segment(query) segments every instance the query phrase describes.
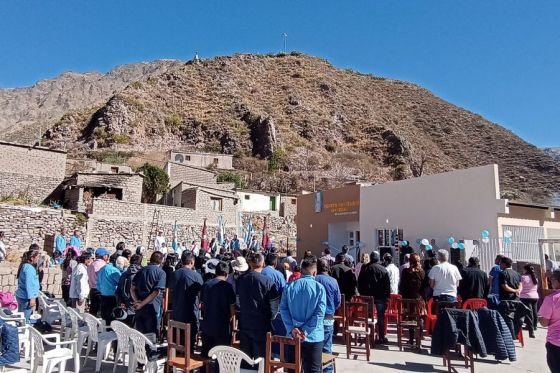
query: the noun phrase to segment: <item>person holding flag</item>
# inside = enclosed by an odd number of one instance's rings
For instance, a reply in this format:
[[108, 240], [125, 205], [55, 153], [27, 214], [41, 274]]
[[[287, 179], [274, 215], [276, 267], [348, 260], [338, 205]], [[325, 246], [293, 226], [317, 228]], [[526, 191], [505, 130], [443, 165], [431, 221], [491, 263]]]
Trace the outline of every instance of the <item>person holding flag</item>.
[[204, 218], [201, 241], [201, 249], [204, 250], [205, 253], [207, 253], [209, 249], [209, 243], [208, 239], [207, 226], [206, 224], [207, 218]]

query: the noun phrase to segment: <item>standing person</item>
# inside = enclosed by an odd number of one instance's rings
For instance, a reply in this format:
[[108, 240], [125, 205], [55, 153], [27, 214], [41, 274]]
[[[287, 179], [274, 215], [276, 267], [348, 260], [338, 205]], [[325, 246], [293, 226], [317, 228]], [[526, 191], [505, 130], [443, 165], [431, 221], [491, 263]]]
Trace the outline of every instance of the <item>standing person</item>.
[[67, 235], [67, 231], [66, 228], [62, 228], [59, 233], [55, 238], [55, 251], [57, 251], [61, 256], [67, 246], [68, 242], [66, 235]]
[[232, 252], [239, 251], [241, 250], [240, 246], [240, 242], [237, 235], [234, 235], [234, 236], [230, 243], [230, 249]]
[[387, 270], [389, 274], [390, 281], [391, 287], [391, 294], [398, 294], [399, 283], [400, 279], [400, 271], [398, 267], [393, 263], [393, 258], [390, 253], [386, 253], [383, 257], [384, 266]]
[[[424, 286], [425, 273], [420, 262], [420, 256], [415, 253], [411, 253], [409, 259], [409, 267], [402, 270], [399, 292], [403, 299], [411, 299], [422, 300], [421, 305], [421, 309], [416, 311], [421, 315], [425, 315], [425, 306], [423, 302], [424, 296], [424, 291], [423, 284]], [[414, 328], [409, 328], [409, 344], [413, 346], [414, 340]], [[418, 320], [421, 324], [420, 329], [423, 330], [423, 319], [422, 317]]]
[[547, 357], [547, 363], [549, 368], [552, 373], [560, 372], [560, 270], [554, 270], [550, 277], [550, 282], [552, 287], [555, 291], [545, 297], [539, 311], [539, 321], [542, 326], [548, 328], [547, 333], [546, 345]]
[[113, 320], [113, 309], [117, 306], [116, 293], [117, 286], [122, 272], [114, 264], [109, 262], [97, 272], [96, 285], [100, 295], [100, 304], [101, 318], [106, 321], [106, 325], [110, 325]]
[[240, 304], [239, 327], [240, 349], [253, 359], [265, 356], [266, 344], [266, 333], [272, 331], [272, 319], [276, 312], [273, 308], [277, 300], [280, 296], [272, 280], [261, 273], [264, 265], [264, 256], [260, 253], [253, 253], [249, 258], [249, 262], [251, 269], [249, 272], [239, 278], [237, 282], [237, 290]]
[[526, 320], [527, 327], [529, 331], [530, 338], [535, 338], [534, 332], [537, 328], [538, 315], [537, 310], [537, 304], [539, 299], [538, 288], [538, 280], [533, 266], [527, 263], [524, 267], [524, 273], [521, 277], [521, 281], [522, 289], [520, 295], [521, 302], [531, 310], [531, 320]]
[[336, 255], [335, 264], [331, 269], [331, 275], [338, 283], [341, 293], [345, 295], [345, 299], [349, 302], [356, 293], [356, 287], [357, 283], [356, 278], [351, 268], [344, 263], [345, 257], [344, 253], [340, 253]]
[[551, 276], [554, 270], [558, 269], [556, 263], [550, 259], [548, 254], [545, 254], [545, 260], [546, 278], [547, 278], [549, 283], [551, 282]]
[[79, 252], [81, 252], [82, 245], [80, 237], [80, 233], [78, 230], [74, 230], [73, 235], [70, 240], [70, 245], [76, 247]]
[[378, 330], [378, 342], [381, 344], [387, 344], [388, 340], [385, 336], [385, 313], [388, 299], [390, 298], [391, 290], [390, 278], [387, 269], [380, 264], [380, 256], [377, 251], [373, 251], [370, 255], [370, 263], [362, 267], [358, 281], [358, 289], [361, 295], [368, 296], [373, 296], [378, 320], [377, 324]]
[[129, 266], [125, 272], [120, 277], [116, 292], [117, 304], [118, 306], [126, 311], [127, 317], [124, 321], [125, 324], [131, 327], [135, 326], [134, 325], [135, 312], [134, 303], [131, 293], [131, 289], [134, 278], [141, 269], [141, 264], [143, 259], [141, 255], [136, 254], [131, 257]]
[[290, 270], [290, 266], [289, 263], [285, 262], [282, 265], [281, 269], [287, 282], [290, 278], [293, 274], [294, 273]]
[[136, 311], [135, 320], [135, 328], [142, 333], [155, 342], [158, 334], [161, 316], [162, 298], [161, 293], [165, 290], [166, 278], [165, 272], [160, 267], [163, 261], [163, 254], [160, 252], [155, 252], [151, 255], [149, 264], [138, 272], [132, 281], [131, 294], [134, 301], [134, 307]]
[[260, 246], [261, 246], [258, 240], [256, 235], [254, 235], [251, 240], [249, 244], [248, 249], [253, 252], [257, 252], [260, 250]]
[[302, 369], [304, 373], [322, 373], [322, 353], [325, 334], [323, 325], [326, 309], [326, 292], [324, 286], [314, 280], [317, 273], [317, 258], [314, 256], [308, 257], [302, 261], [302, 277], [297, 281], [287, 285], [283, 295], [280, 307], [280, 311], [288, 335], [301, 340], [301, 351]]
[[[262, 271], [263, 275], [270, 278], [273, 282], [277, 292], [281, 296], [283, 292], [286, 285], [286, 281], [283, 274], [279, 271], [276, 268], [278, 264], [278, 255], [274, 253], [269, 253], [265, 259], [265, 267]], [[272, 322], [273, 334], [275, 335], [286, 336], [286, 331], [280, 313], [276, 313]], [[280, 299], [278, 297], [278, 304], [274, 305], [274, 309], [278, 310]]]
[[62, 290], [62, 296], [66, 306], [70, 305], [70, 293], [71, 279], [72, 273], [77, 264], [76, 258], [77, 258], [76, 252], [73, 250], [67, 250], [65, 258], [61, 265], [62, 273], [62, 282], [61, 286]]
[[7, 253], [6, 247], [3, 241], [4, 241], [5, 237], [5, 233], [2, 231], [0, 231], [0, 263], [4, 261], [6, 257]]
[[184, 252], [181, 259], [183, 267], [174, 273], [174, 278], [172, 282], [172, 286], [173, 290], [172, 295], [173, 308], [172, 319], [179, 322], [191, 324], [191, 346], [194, 346], [199, 324], [199, 294], [203, 284], [203, 280], [201, 274], [194, 270], [195, 259], [193, 254], [188, 252]]
[[363, 253], [360, 255], [360, 259], [359, 263], [356, 264], [354, 271], [356, 278], [358, 278], [362, 266], [369, 263], [369, 254], [367, 253]]
[[95, 250], [95, 259], [92, 263], [87, 269], [89, 286], [90, 286], [90, 297], [89, 313], [97, 317], [97, 315], [100, 310], [101, 299], [101, 295], [97, 288], [97, 275], [99, 271], [106, 265], [109, 260], [109, 252], [104, 248], [99, 248]]
[[202, 349], [201, 353], [203, 357], [208, 357], [208, 351], [214, 347], [220, 345], [230, 345], [232, 336], [231, 320], [235, 315], [236, 296], [231, 284], [226, 281], [228, 273], [229, 267], [227, 263], [220, 261], [216, 267], [216, 277], [210, 280], [203, 285], [201, 291], [201, 302], [204, 306], [204, 317], [201, 323], [202, 337]]
[[[326, 247], [323, 252], [323, 256], [319, 259], [325, 259], [327, 262], [329, 266], [329, 268], [335, 264], [335, 258], [331, 255], [331, 251], [330, 248]], [[369, 261], [369, 256], [368, 259]]]
[[159, 229], [157, 234], [155, 238], [154, 239], [154, 249], [155, 251], [165, 253], [166, 253], [166, 249], [165, 252], [164, 252], [165, 246], [166, 241], [164, 236], [163, 235], [163, 230], [161, 229]]
[[500, 289], [499, 276], [502, 271], [501, 264], [501, 259], [505, 256], [498, 254], [495, 259], [495, 265], [491, 269], [489, 273], [488, 280], [490, 288], [489, 299], [489, 305], [495, 308], [499, 303], [500, 299], [499, 298]]
[[299, 279], [301, 276], [301, 267], [298, 265], [296, 265], [293, 272], [288, 279], [288, 282], [292, 282]]
[[[325, 288], [326, 294], [326, 305], [325, 316], [323, 322], [324, 333], [323, 348], [322, 352], [329, 354], [332, 354], [332, 340], [334, 333], [334, 316], [341, 303], [341, 294], [337, 281], [329, 275], [329, 260], [323, 257], [317, 262], [317, 270], [318, 274], [314, 279]], [[331, 373], [333, 370], [332, 365], [324, 369], [324, 373]]]
[[40, 254], [39, 250], [34, 250], [24, 253], [17, 275], [18, 284], [15, 295], [18, 305], [18, 311], [23, 313], [27, 322], [30, 323], [30, 317], [36, 305], [36, 300], [39, 295], [39, 282], [38, 273], [36, 267]]
[[476, 257], [470, 257], [468, 260], [468, 265], [461, 274], [462, 278], [459, 285], [458, 292], [461, 297], [463, 302], [469, 299], [476, 298], [480, 298], [484, 299], [487, 297], [489, 288], [488, 283], [489, 283], [487, 274], [480, 269], [479, 259]]
[[88, 253], [84, 253], [77, 258], [77, 266], [72, 272], [71, 277], [69, 294], [72, 307], [77, 309], [80, 313], [84, 313], [85, 311], [86, 300], [90, 292], [90, 288], [88, 280], [87, 267], [93, 262], [93, 258]]
[[448, 250], [439, 249], [437, 253], [437, 257], [439, 264], [434, 266], [429, 273], [430, 285], [433, 290], [433, 296], [435, 301], [455, 302], [457, 299], [457, 290], [459, 282], [462, 278], [458, 269], [456, 266], [448, 262]]
[[507, 257], [502, 257], [501, 261], [501, 265], [502, 271], [499, 276], [500, 290], [500, 301], [511, 300], [519, 300], [519, 295], [521, 292], [521, 277], [516, 271], [511, 268], [513, 263], [511, 259]]
[[293, 257], [294, 253], [293, 250], [289, 249], [288, 248], [286, 257], [282, 260], [282, 264], [287, 263], [288, 263], [290, 272], [294, 272], [296, 265], [297, 267], [297, 263], [296, 259]]
[[350, 264], [350, 266], [354, 266], [355, 262], [354, 258], [353, 256], [349, 254], [349, 249], [347, 245], [343, 245], [342, 250], [341, 250], [345, 257], [345, 260], [348, 260]]
[[402, 272], [405, 268], [409, 268], [410, 266], [409, 259], [410, 261], [410, 254], [405, 254], [403, 258], [403, 262], [404, 262], [399, 268], [399, 270], [402, 274]]

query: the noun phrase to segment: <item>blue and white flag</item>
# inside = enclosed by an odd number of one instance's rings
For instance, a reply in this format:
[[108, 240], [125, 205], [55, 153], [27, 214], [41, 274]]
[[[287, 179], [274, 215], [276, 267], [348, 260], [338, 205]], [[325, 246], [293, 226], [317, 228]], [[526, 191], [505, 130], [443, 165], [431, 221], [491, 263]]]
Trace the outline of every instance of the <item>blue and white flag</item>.
[[245, 241], [246, 245], [250, 245], [249, 244], [253, 235], [253, 228], [252, 221], [252, 217], [250, 217], [248, 223], [245, 236]]
[[171, 245], [174, 252], [177, 253], [178, 251], [178, 246], [177, 227], [177, 222], [175, 221], [172, 232], [173, 232], [172, 244]]
[[218, 227], [216, 235], [216, 241], [217, 241], [219, 245], [224, 245], [225, 238], [224, 235], [224, 226], [225, 224], [223, 216], [219, 215], [217, 223], [218, 223]]

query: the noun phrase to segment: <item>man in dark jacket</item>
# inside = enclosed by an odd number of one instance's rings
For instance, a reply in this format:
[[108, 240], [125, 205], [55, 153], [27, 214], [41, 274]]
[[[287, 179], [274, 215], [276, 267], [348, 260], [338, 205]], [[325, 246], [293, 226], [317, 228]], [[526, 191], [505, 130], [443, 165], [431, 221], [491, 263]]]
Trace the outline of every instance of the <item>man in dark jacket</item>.
[[358, 280], [358, 288], [360, 295], [367, 296], [373, 296], [375, 304], [378, 320], [377, 325], [379, 338], [378, 343], [383, 344], [389, 343], [385, 335], [385, 312], [387, 305], [387, 301], [390, 296], [390, 279], [389, 274], [385, 267], [380, 264], [380, 257], [379, 252], [375, 251], [370, 254], [370, 263], [362, 266]]
[[345, 301], [349, 302], [356, 293], [356, 287], [357, 283], [356, 278], [351, 268], [344, 263], [345, 259], [345, 253], [340, 253], [336, 255], [335, 261], [336, 263], [331, 269], [331, 275], [338, 283], [341, 293], [345, 295]]
[[489, 286], [488, 277], [486, 273], [480, 269], [479, 260], [477, 257], [471, 257], [468, 261], [468, 266], [463, 271], [458, 291], [461, 296], [463, 301], [474, 298], [479, 298], [486, 299], [488, 294]]
[[141, 264], [143, 257], [140, 255], [134, 254], [130, 260], [130, 265], [126, 271], [122, 275], [119, 280], [116, 293], [117, 300], [117, 304], [120, 308], [124, 309], [127, 314], [127, 318], [123, 322], [131, 327], [134, 325], [135, 310], [134, 305], [134, 300], [131, 294], [131, 288], [133, 280], [137, 273], [142, 268]]

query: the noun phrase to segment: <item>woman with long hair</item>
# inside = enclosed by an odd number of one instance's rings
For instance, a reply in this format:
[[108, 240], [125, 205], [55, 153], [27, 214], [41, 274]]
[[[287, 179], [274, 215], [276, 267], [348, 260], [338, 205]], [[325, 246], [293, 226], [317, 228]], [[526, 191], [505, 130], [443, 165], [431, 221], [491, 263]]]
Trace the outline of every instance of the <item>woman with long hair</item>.
[[355, 271], [355, 275], [357, 279], [359, 276], [360, 271], [363, 265], [368, 264], [370, 260], [369, 253], [362, 253], [360, 257], [360, 259], [359, 263], [356, 264]]
[[61, 286], [62, 290], [62, 296], [67, 306], [70, 306], [70, 292], [71, 278], [72, 272], [77, 265], [76, 256], [77, 258], [77, 252], [70, 245], [66, 250], [66, 254], [64, 260], [61, 265], [62, 272], [62, 282]]
[[38, 272], [36, 267], [40, 257], [40, 250], [32, 250], [27, 252], [23, 255], [21, 264], [17, 274], [18, 286], [15, 294], [18, 304], [18, 311], [24, 314], [27, 322], [29, 322], [32, 313], [36, 305], [36, 300], [39, 294], [39, 288], [40, 288]]
[[521, 277], [521, 281], [522, 289], [520, 295], [521, 302], [531, 309], [531, 318], [526, 318], [526, 325], [529, 331], [530, 338], [535, 338], [534, 332], [537, 328], [537, 322], [538, 318], [537, 311], [537, 304], [539, 299], [538, 290], [538, 280], [533, 265], [529, 264], [524, 266], [524, 273]]
[[545, 297], [539, 311], [539, 321], [541, 325], [548, 328], [546, 341], [547, 363], [551, 372], [560, 372], [560, 270], [555, 270], [551, 276], [551, 284], [554, 291]]
[[[425, 315], [424, 292], [423, 286], [425, 277], [426, 277], [420, 261], [420, 256], [416, 253], [411, 253], [409, 260], [409, 267], [403, 269], [400, 281], [399, 292], [403, 299], [415, 299], [420, 301], [420, 308], [417, 312], [421, 315]], [[410, 327], [409, 332], [410, 339], [408, 343], [413, 344], [414, 340], [414, 329]], [[423, 319], [424, 318], [420, 318], [420, 323], [423, 324]], [[423, 330], [423, 325], [421, 327]]]

